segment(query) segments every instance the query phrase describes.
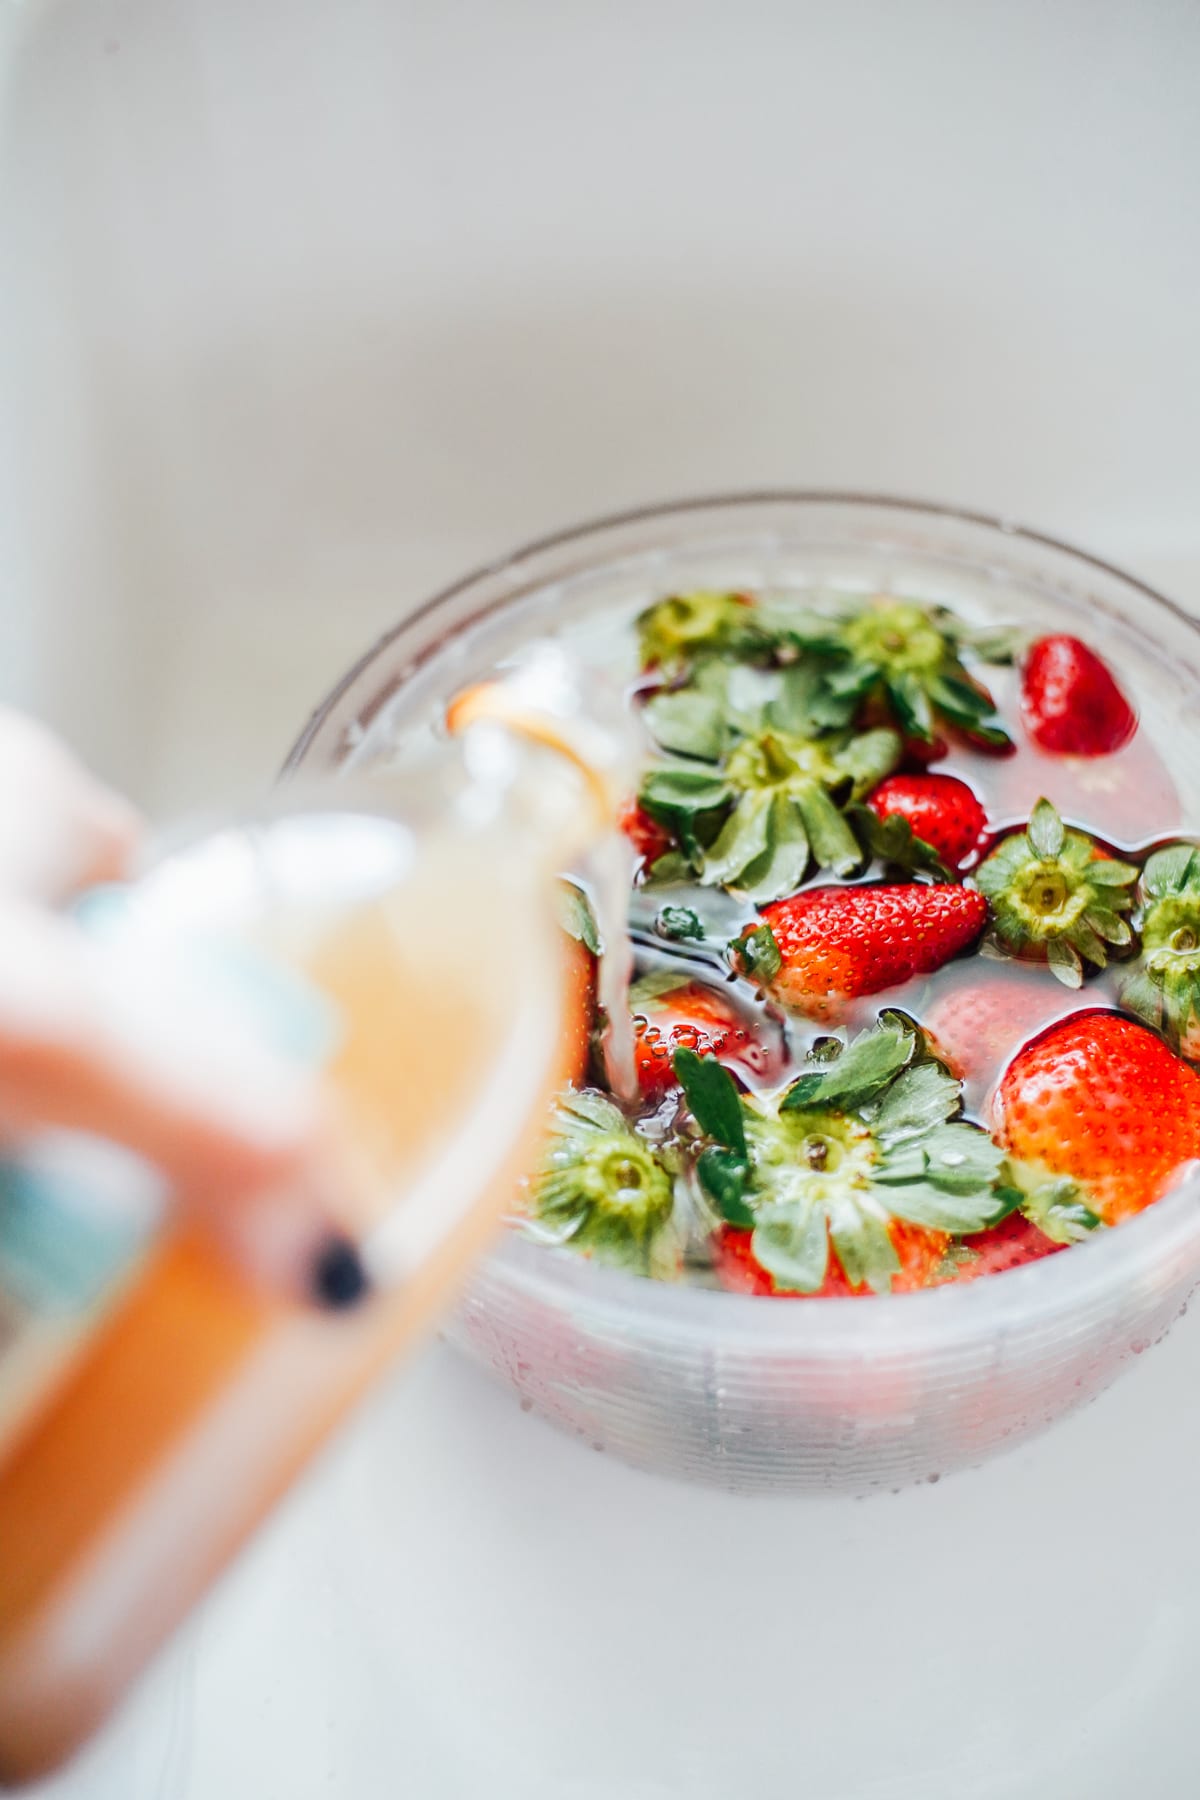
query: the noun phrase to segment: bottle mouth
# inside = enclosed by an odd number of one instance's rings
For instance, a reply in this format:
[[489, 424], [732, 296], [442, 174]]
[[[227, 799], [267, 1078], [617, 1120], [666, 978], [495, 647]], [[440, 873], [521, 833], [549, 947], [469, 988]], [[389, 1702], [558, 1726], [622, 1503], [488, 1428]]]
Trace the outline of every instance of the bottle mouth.
[[[445, 709], [445, 722], [450, 734], [467, 739], [467, 756], [472, 765], [485, 773], [489, 759], [500, 760], [496, 732], [555, 753], [581, 779], [586, 806], [573, 831], [583, 843], [614, 824], [635, 778], [637, 748], [633, 725], [620, 693], [608, 693], [581, 665], [555, 645], [544, 642], [535, 645], [494, 678], [477, 683], [452, 696]], [[480, 750], [472, 756], [472, 736]]]

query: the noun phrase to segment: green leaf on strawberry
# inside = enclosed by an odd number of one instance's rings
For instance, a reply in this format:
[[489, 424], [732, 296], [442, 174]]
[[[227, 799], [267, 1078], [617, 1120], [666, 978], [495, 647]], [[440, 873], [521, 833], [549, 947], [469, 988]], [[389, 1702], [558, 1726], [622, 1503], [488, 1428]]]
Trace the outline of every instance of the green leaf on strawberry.
[[692, 908], [680, 906], [664, 905], [658, 912], [654, 921], [654, 931], [662, 938], [676, 942], [692, 941], [701, 942], [707, 935], [704, 923]]
[[814, 1062], [818, 1065], [791, 1084], [779, 1104], [782, 1112], [858, 1104], [879, 1092], [889, 1081], [912, 1061], [918, 1045], [916, 1029], [900, 1022], [896, 1013], [886, 1025], [863, 1033], [835, 1055], [830, 1054], [840, 1040], [827, 1038]]
[[774, 634], [760, 622], [757, 606], [745, 597], [731, 592], [696, 591], [670, 596], [644, 610], [637, 621], [642, 668], [658, 668], [669, 674], [685, 672], [707, 655], [746, 657], [769, 656], [774, 648]]
[[[865, 853], [843, 814], [846, 804], [863, 796], [897, 765], [902, 747], [896, 733], [883, 729], [857, 734], [844, 731], [828, 736], [799, 736], [770, 722], [774, 699], [763, 700], [754, 710], [724, 711], [726, 736], [722, 741], [709, 716], [709, 697], [692, 694], [700, 704], [687, 732], [678, 730], [679, 708], [669, 709], [665, 749], [678, 749], [686, 738], [693, 761], [653, 765], [642, 784], [639, 805], [675, 832], [694, 874], [702, 884], [737, 889], [765, 902], [796, 890], [814, 864], [844, 877], [862, 866]], [[685, 698], [683, 693], [659, 697], [646, 708], [647, 723], [655, 731], [664, 705]], [[724, 747], [716, 760], [708, 756], [720, 740]]]
[[652, 873], [655, 880], [664, 880], [663, 865], [670, 864], [670, 879], [675, 880], [691, 873], [694, 863], [703, 857], [705, 840], [710, 841], [720, 826], [720, 819], [731, 798], [729, 786], [716, 770], [699, 765], [670, 764], [653, 767], [644, 778], [638, 800], [643, 810], [670, 830], [681, 846], [680, 852], [669, 852], [654, 864]]
[[1132, 865], [1107, 857], [1089, 836], [1066, 828], [1054, 807], [1045, 798], [1038, 800], [1026, 831], [1009, 837], [975, 871], [974, 882], [990, 903], [993, 941], [1019, 956], [1047, 961], [1052, 973], [1067, 986], [1080, 987], [1085, 964], [1105, 968], [1110, 947], [1123, 948], [1132, 942], [1131, 926], [1123, 915], [1131, 911], [1138, 872]]
[[808, 653], [800, 660], [785, 667], [778, 675], [774, 692], [765, 709], [764, 723], [787, 734], [810, 738], [825, 732], [842, 730], [851, 725], [858, 703], [853, 692], [839, 693], [829, 684], [830, 665], [817, 655]]
[[1087, 1203], [1086, 1192], [1080, 1184], [1063, 1177], [1050, 1177], [1038, 1182], [1021, 1195], [1021, 1210], [1051, 1241], [1066, 1245], [1082, 1241], [1098, 1229], [1103, 1229], [1103, 1222]]
[[744, 934], [737, 942], [737, 964], [738, 972], [763, 987], [768, 987], [782, 969], [782, 958], [778, 944], [769, 925], [763, 922]]
[[643, 714], [644, 721], [658, 744], [666, 751], [710, 762], [718, 762], [724, 754], [730, 734], [720, 699], [696, 688], [683, 688], [655, 694], [646, 704]]
[[529, 1211], [532, 1230], [543, 1240], [569, 1247], [608, 1265], [665, 1279], [677, 1273], [681, 1246], [673, 1223], [674, 1187], [672, 1176], [648, 1143], [631, 1130], [620, 1110], [605, 1096], [592, 1090], [567, 1091], [556, 1102], [543, 1159], [529, 1182]]
[[837, 701], [859, 704], [873, 698], [885, 701], [905, 736], [932, 743], [939, 719], [956, 726], [980, 743], [995, 749], [1010, 748], [1011, 740], [997, 721], [992, 697], [974, 680], [961, 658], [965, 647], [982, 654], [969, 631], [947, 609], [899, 600], [880, 599], [843, 610], [840, 620], [816, 619], [810, 614], [799, 614], [792, 635], [795, 643], [831, 658], [824, 679], [827, 692]]
[[739, 1091], [732, 1077], [714, 1057], [701, 1057], [693, 1050], [682, 1048], [675, 1052], [673, 1059], [674, 1072], [682, 1087], [691, 1113], [702, 1133], [719, 1145], [744, 1159], [747, 1153], [746, 1140]]
[[899, 813], [892, 813], [881, 819], [869, 806], [856, 804], [846, 809], [846, 817], [869, 858], [910, 873], [926, 872], [939, 882], [954, 882], [957, 878], [956, 872], [950, 869], [932, 846], [916, 835], [909, 820]]
[[[715, 1149], [739, 1165], [722, 1164], [721, 1174], [736, 1183], [732, 1202], [753, 1219], [752, 1253], [781, 1289], [811, 1294], [823, 1286], [832, 1252], [851, 1284], [886, 1293], [901, 1265], [892, 1233], [898, 1221], [940, 1234], [963, 1235], [983, 1230], [1005, 1215], [1019, 1199], [1001, 1181], [1006, 1157], [981, 1128], [961, 1120], [961, 1085], [931, 1055], [923, 1035], [910, 1019], [892, 1011], [835, 1054], [837, 1040], [825, 1039], [798, 1080], [777, 1094], [741, 1094], [731, 1076], [712, 1060], [679, 1053], [675, 1066], [699, 1133], [710, 1141], [699, 1163]], [[698, 1167], [699, 1179], [720, 1207], [712, 1170]], [[742, 1142], [732, 1118], [738, 1109]]]
[[721, 1148], [709, 1147], [702, 1152], [697, 1164], [697, 1173], [702, 1187], [715, 1206], [724, 1222], [739, 1228], [753, 1228], [756, 1219], [745, 1197], [750, 1168], [745, 1157]]
[[1190, 1061], [1200, 1060], [1200, 849], [1190, 843], [1175, 843], [1153, 854], [1145, 863], [1138, 889], [1138, 921], [1141, 943], [1139, 960], [1121, 989], [1121, 1004], [1164, 1034], [1174, 1049]]

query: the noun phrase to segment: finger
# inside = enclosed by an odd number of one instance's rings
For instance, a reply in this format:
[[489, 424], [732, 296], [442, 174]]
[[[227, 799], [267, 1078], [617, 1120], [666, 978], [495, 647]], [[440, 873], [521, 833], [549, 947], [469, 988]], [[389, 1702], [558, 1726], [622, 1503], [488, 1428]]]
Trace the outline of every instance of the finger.
[[67, 1128], [103, 1136], [145, 1157], [167, 1176], [178, 1204], [204, 1222], [255, 1280], [296, 1295], [319, 1291], [331, 1248], [352, 1242], [365, 1221], [348, 1215], [349, 1197], [357, 1190], [340, 1163], [333, 1126], [315, 1076], [267, 1052], [218, 1012], [190, 1011], [181, 1019], [169, 988], [149, 966], [141, 977], [125, 961], [117, 968], [74, 922], [19, 901], [0, 907], [0, 1134], [15, 1142], [42, 1128]]

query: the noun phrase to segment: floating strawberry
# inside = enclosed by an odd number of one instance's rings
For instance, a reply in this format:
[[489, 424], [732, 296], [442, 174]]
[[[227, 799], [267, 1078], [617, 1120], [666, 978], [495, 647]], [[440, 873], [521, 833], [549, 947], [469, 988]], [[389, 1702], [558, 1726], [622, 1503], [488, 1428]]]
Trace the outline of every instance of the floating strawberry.
[[1046, 961], [1057, 978], [1070, 988], [1081, 985], [1084, 961], [1103, 969], [1108, 960], [1108, 946], [1129, 946], [1133, 934], [1124, 915], [1131, 909], [1137, 870], [1131, 865], [1108, 857], [1088, 835], [1066, 829], [1056, 809], [1043, 797], [1035, 806], [1027, 831], [1007, 838], [976, 870], [974, 880], [991, 905], [994, 938], [1017, 956]]
[[564, 1030], [560, 1056], [559, 1080], [563, 1083], [582, 1083], [587, 1073], [596, 1008], [597, 962], [601, 949], [598, 927], [587, 893], [574, 883], [564, 880], [559, 883], [559, 920], [566, 938], [566, 959], [564, 971]]
[[1106, 664], [1079, 639], [1062, 633], [1039, 638], [1029, 647], [1022, 665], [1022, 711], [1027, 732], [1040, 749], [1056, 754], [1099, 756], [1111, 754], [1130, 740], [1137, 728], [1137, 718]]
[[985, 810], [970, 786], [953, 775], [927, 774], [895, 774], [884, 780], [870, 795], [866, 804], [882, 823], [896, 818], [907, 825], [910, 837], [928, 848], [948, 869], [956, 871], [977, 851], [986, 828]]
[[905, 737], [931, 745], [935, 740], [939, 721], [960, 729], [981, 746], [1008, 750], [1012, 741], [996, 719], [993, 699], [961, 660], [964, 647], [974, 646], [982, 659], [1011, 660], [1011, 645], [999, 646], [995, 635], [974, 634], [944, 608], [881, 598], [866, 604], [856, 603], [839, 618], [805, 613], [796, 614], [790, 634], [795, 645], [829, 660], [824, 684], [832, 698], [868, 705], [882, 698]]
[[898, 735], [889, 728], [859, 733], [830, 723], [848, 710], [828, 707], [812, 669], [802, 664], [761, 677], [749, 689], [735, 678], [751, 672], [711, 664], [692, 686], [656, 694], [644, 708], [645, 723], [670, 760], [650, 767], [639, 794], [639, 807], [674, 833], [683, 854], [665, 872], [673, 878], [690, 875], [706, 885], [736, 888], [765, 901], [796, 890], [813, 864], [844, 876], [863, 866], [865, 852], [843, 814], [847, 804], [862, 797], [898, 764], [901, 749]]
[[542, 1161], [529, 1183], [529, 1210], [533, 1228], [542, 1241], [565, 1245], [605, 1263], [639, 1273], [670, 1279], [678, 1270], [681, 1244], [673, 1222], [674, 1189], [672, 1176], [647, 1141], [633, 1132], [620, 1111], [606, 1096], [591, 1090], [566, 1090], [556, 1104]]
[[[706, 1145], [695, 1166], [699, 1182], [727, 1225], [751, 1231], [752, 1258], [778, 1289], [815, 1295], [824, 1288], [834, 1261], [849, 1287], [887, 1293], [902, 1274], [909, 1285], [938, 1265], [950, 1235], [979, 1232], [1009, 1211], [1017, 1198], [1000, 1180], [1005, 1157], [983, 1130], [960, 1119], [961, 1085], [929, 1055], [923, 1035], [899, 1014], [887, 1014], [847, 1046], [827, 1039], [797, 1080], [775, 1095], [740, 1095], [731, 1076], [714, 1061], [680, 1050], [674, 1060], [690, 1111]], [[908, 1233], [925, 1234], [914, 1246]]]
[[[1200, 1156], [1200, 1078], [1149, 1029], [1116, 1013], [1086, 1012], [1051, 1027], [1016, 1056], [998, 1088], [993, 1110], [998, 1137], [1021, 1162], [1079, 1186], [1083, 1203], [1107, 1224], [1114, 1224], [1159, 1199], [1182, 1164]], [[1060, 1204], [1071, 1205], [1070, 1196], [1060, 1195]]]
[[596, 960], [581, 942], [569, 941], [564, 976], [564, 998], [566, 1025], [562, 1040], [559, 1081], [579, 1083], [585, 1079], [591, 1054], [591, 1039], [595, 1016], [596, 994]]
[[[779, 1285], [753, 1252], [753, 1231], [726, 1225], [719, 1228], [713, 1240], [714, 1269], [719, 1282], [726, 1291], [791, 1299], [869, 1297], [873, 1290], [867, 1286], [852, 1286], [837, 1258], [831, 1255], [823, 1285], [810, 1295]], [[952, 1243], [947, 1234], [932, 1232], [894, 1220], [888, 1229], [900, 1266], [892, 1278], [891, 1293], [909, 1292], [934, 1284], [934, 1277], [942, 1267]]]
[[640, 1089], [648, 1096], [658, 1096], [677, 1084], [671, 1060], [678, 1049], [685, 1048], [706, 1054], [752, 1078], [764, 1079], [779, 1071], [780, 1044], [770, 1045], [730, 996], [695, 979], [668, 971], [658, 971], [635, 984], [629, 998], [635, 1026], [635, 1061]]
[[932, 1285], [958, 1284], [1026, 1265], [1056, 1253], [1066, 1246], [1047, 1236], [1031, 1219], [1015, 1211], [995, 1225], [967, 1240], [957, 1241], [951, 1245], [937, 1271]]
[[1144, 866], [1138, 891], [1141, 950], [1139, 962], [1121, 989], [1121, 1004], [1164, 1033], [1173, 1047], [1192, 1061], [1200, 1060], [1200, 852], [1194, 844], [1175, 843], [1152, 855]]
[[937, 998], [930, 1009], [922, 1012], [922, 1022], [936, 1053], [956, 1075], [978, 1088], [988, 1086], [1018, 1049], [1050, 1024], [1078, 1009], [1095, 1007], [1095, 1001], [1047, 980], [1043, 972], [1019, 965], [1006, 966], [978, 958], [965, 968], [963, 981]]
[[816, 1018], [832, 1018], [841, 999], [876, 993], [937, 969], [974, 943], [987, 921], [987, 905], [981, 893], [953, 885], [890, 885], [811, 889], [763, 908], [761, 925], [743, 935], [733, 948], [738, 968], [782, 1000]]

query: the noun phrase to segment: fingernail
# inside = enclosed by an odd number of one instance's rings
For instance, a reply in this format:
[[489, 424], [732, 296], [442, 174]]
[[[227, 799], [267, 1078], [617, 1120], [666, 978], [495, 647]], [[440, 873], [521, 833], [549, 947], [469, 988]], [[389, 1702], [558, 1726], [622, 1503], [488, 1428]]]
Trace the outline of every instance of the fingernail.
[[368, 1295], [370, 1283], [358, 1250], [350, 1239], [343, 1237], [332, 1237], [327, 1240], [318, 1254], [312, 1269], [311, 1288], [313, 1296], [320, 1305], [331, 1310], [347, 1310], [359, 1304]]

